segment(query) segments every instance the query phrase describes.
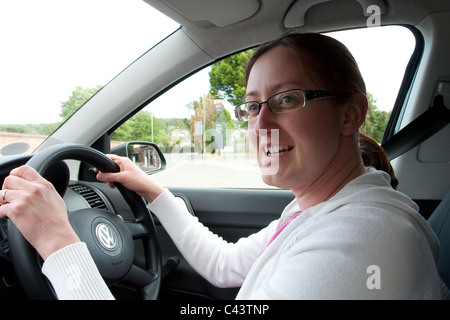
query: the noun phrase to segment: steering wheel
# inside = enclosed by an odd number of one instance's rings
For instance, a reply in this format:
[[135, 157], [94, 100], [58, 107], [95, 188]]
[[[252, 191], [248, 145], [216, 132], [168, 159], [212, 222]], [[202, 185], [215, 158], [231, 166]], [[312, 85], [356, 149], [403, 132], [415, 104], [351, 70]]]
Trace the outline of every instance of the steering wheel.
[[[116, 186], [132, 210], [135, 221], [124, 221], [116, 214], [108, 211], [97, 209], [85, 209], [68, 212], [69, 220], [73, 228], [81, 240], [85, 242], [103, 278], [108, 285], [118, 285], [133, 289], [138, 293], [140, 299], [157, 299], [161, 282], [161, 256], [154, 222], [141, 197], [116, 182]], [[57, 299], [53, 289], [46, 277], [41, 273], [42, 261], [35, 249], [31, 246], [12, 222], [8, 219], [8, 235], [11, 260], [17, 275], [18, 280], [28, 297], [32, 299]], [[70, 159], [83, 161], [105, 172], [118, 172], [120, 167], [104, 154], [94, 149], [78, 144], [60, 144], [45, 149], [32, 157], [27, 164], [45, 177], [46, 170], [53, 165], [59, 165], [58, 170], [64, 170], [58, 179], [65, 178], [65, 187], [57, 189], [62, 198], [69, 182], [68, 166], [60, 160]], [[134, 244], [135, 239], [142, 240], [145, 254], [145, 266], [138, 266], [133, 262], [135, 253]]]

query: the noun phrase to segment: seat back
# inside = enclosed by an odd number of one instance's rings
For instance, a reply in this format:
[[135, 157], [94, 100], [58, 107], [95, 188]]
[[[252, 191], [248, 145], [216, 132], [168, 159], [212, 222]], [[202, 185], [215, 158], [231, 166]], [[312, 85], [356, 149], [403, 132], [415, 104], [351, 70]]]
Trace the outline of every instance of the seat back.
[[440, 276], [444, 283], [448, 286], [450, 285], [450, 190], [438, 206], [434, 211], [428, 220], [431, 227], [439, 239], [440, 245], [439, 259], [437, 265]]

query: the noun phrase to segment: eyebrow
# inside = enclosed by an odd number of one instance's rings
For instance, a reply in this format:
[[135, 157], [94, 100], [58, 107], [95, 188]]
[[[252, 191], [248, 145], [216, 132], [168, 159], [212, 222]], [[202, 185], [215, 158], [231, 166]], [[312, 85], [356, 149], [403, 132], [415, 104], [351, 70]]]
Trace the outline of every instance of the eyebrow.
[[244, 99], [245, 101], [248, 96], [252, 96], [256, 95], [256, 92], [254, 91], [252, 91], [247, 93], [244, 95]]
[[[283, 82], [270, 87], [270, 91], [275, 92], [272, 94], [276, 94], [281, 88], [285, 86], [290, 85], [296, 86], [296, 87], [292, 89], [298, 89], [302, 86], [299, 86], [297, 82], [287, 81], [288, 82]], [[247, 98], [248, 97], [256, 96], [258, 95], [258, 91], [249, 91], [251, 92], [247, 92], [244, 96], [244, 102]]]

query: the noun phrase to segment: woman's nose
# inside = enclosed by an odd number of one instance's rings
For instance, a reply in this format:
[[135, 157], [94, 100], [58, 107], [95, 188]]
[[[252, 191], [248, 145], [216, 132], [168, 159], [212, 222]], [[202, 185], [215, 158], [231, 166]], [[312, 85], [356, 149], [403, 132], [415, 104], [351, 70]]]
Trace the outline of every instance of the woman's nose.
[[260, 110], [257, 118], [249, 121], [249, 129], [252, 128], [254, 132], [253, 132], [256, 136], [260, 136], [263, 131], [265, 134], [273, 128], [273, 118], [274, 120], [273, 114], [269, 107], [268, 107], [267, 103], [263, 103], [260, 108]]

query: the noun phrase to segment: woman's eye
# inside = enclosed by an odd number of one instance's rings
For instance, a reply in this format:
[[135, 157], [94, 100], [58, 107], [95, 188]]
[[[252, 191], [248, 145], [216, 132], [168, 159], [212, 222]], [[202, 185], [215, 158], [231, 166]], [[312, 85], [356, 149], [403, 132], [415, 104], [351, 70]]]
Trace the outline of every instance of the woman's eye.
[[280, 102], [282, 104], [289, 104], [294, 103], [299, 100], [295, 97], [297, 96], [288, 95], [286, 96], [281, 97]]
[[250, 113], [254, 113], [259, 111], [259, 104], [255, 103], [251, 103], [247, 105], [248, 107], [249, 114]]

